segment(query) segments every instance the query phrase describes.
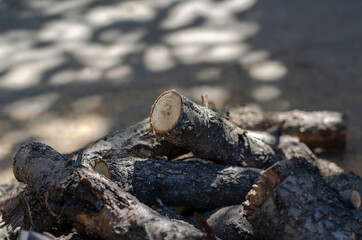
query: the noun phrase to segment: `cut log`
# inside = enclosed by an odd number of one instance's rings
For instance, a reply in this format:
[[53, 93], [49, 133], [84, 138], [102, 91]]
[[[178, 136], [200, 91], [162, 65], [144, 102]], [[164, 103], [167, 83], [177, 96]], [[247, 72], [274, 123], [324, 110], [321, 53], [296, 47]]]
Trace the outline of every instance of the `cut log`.
[[[212, 229], [216, 236], [223, 240], [252, 239], [256, 239], [253, 228], [246, 218], [244, 209], [242, 205], [233, 205], [206, 212], [200, 214], [205, 220], [206, 218], [207, 223]], [[201, 227], [194, 215], [187, 218], [187, 220], [197, 228], [201, 229]]]
[[164, 204], [172, 206], [182, 206], [191, 207], [199, 209], [213, 209], [217, 207], [235, 204], [241, 204], [244, 200], [247, 193], [255, 182], [256, 183], [259, 176], [260, 170], [252, 168], [244, 168], [233, 166], [229, 166], [214, 164], [208, 164], [195, 161], [180, 162], [176, 161], [147, 160], [136, 158], [119, 159], [107, 160], [110, 170], [111, 180], [117, 183], [123, 188], [128, 188], [133, 195], [143, 202], [149, 205], [156, 204], [159, 198]]
[[343, 205], [341, 197], [332, 189], [328, 185], [313, 166], [304, 158], [292, 158], [292, 159], [279, 162], [261, 173], [259, 181], [248, 194], [244, 205], [248, 210], [247, 218], [254, 227], [259, 237], [266, 239], [361, 239], [362, 227], [359, 222], [355, 217], [354, 213]]
[[321, 175], [326, 181], [329, 185], [332, 188], [339, 192], [347, 207], [358, 209], [360, 208], [361, 204], [360, 194], [362, 193], [362, 179], [357, 175], [351, 171], [346, 171], [340, 167], [336, 164], [327, 160], [319, 159], [304, 143], [296, 142], [285, 142], [279, 146], [287, 158], [298, 157], [304, 157], [312, 164], [316, 167]]
[[79, 155], [82, 159], [86, 159], [89, 164], [93, 167], [95, 162], [101, 159], [119, 158], [133, 156], [133, 157], [148, 158], [165, 158], [172, 159], [187, 152], [187, 151], [168, 142], [163, 137], [156, 137], [150, 130], [151, 128], [149, 118], [148, 118], [122, 131], [117, 131], [110, 134], [87, 146], [81, 151], [77, 151], [67, 156], [70, 158], [76, 160]]
[[168, 141], [176, 145], [194, 152], [197, 156], [215, 161], [216, 163], [263, 168], [271, 165], [274, 161], [274, 152], [271, 147], [258, 139], [251, 136], [246, 132], [237, 127], [219, 114], [209, 109], [202, 107], [191, 101], [174, 90], [170, 90], [159, 96], [152, 107], [150, 120], [153, 131], [158, 135], [163, 137]]
[[37, 143], [32, 143], [22, 147], [15, 156], [13, 163], [14, 175], [20, 181], [26, 183], [32, 194], [47, 207], [42, 211], [49, 211], [60, 222], [70, 223], [81, 233], [91, 237], [105, 239], [206, 239], [206, 235], [185, 222], [173, 220], [164, 217], [140, 202], [133, 196], [120, 188], [108, 179], [94, 171], [81, 166], [76, 161], [70, 160], [45, 144]]
[[310, 112], [297, 110], [285, 112], [265, 112], [255, 106], [250, 105], [230, 109], [230, 118], [233, 123], [244, 129], [263, 131], [275, 128], [279, 128], [281, 134], [296, 136], [311, 148], [321, 147], [320, 148], [344, 149], [347, 136], [347, 128], [346, 119], [344, 115], [338, 112], [326, 111], [315, 111]]

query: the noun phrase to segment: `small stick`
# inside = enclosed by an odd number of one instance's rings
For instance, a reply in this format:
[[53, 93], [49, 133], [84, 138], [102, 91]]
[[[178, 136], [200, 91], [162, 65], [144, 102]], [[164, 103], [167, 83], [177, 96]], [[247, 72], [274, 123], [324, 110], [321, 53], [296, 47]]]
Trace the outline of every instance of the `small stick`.
[[208, 95], [204, 94], [202, 94], [201, 97], [201, 106], [206, 108], [210, 108], [209, 107]]

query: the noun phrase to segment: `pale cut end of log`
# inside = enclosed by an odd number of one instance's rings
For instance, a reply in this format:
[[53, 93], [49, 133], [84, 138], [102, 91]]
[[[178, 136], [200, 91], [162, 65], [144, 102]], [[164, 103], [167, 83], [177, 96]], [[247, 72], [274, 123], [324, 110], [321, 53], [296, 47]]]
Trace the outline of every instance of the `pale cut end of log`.
[[98, 173], [103, 175], [109, 179], [110, 179], [110, 170], [108, 165], [105, 161], [101, 160], [96, 162], [93, 168], [94, 171], [98, 172]]
[[152, 107], [151, 111], [150, 120], [151, 126], [153, 130], [159, 133], [168, 131], [174, 127], [178, 121], [181, 115], [182, 109], [182, 97], [178, 92], [174, 90], [170, 90], [165, 92], [158, 97]]
[[347, 189], [349, 190], [345, 190], [339, 193], [342, 197], [344, 202], [352, 208], [359, 209], [361, 208], [361, 196], [358, 190], [354, 189]]

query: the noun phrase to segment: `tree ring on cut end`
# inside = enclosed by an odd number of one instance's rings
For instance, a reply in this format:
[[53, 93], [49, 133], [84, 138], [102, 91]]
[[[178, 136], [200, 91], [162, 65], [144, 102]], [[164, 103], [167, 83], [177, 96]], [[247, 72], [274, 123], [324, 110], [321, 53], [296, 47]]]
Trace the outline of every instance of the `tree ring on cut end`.
[[163, 132], [171, 130], [175, 126], [179, 119], [181, 115], [182, 107], [182, 97], [177, 91], [171, 90], [166, 92], [165, 92], [157, 98], [153, 106], [151, 111], [150, 122], [153, 129], [157, 132]]

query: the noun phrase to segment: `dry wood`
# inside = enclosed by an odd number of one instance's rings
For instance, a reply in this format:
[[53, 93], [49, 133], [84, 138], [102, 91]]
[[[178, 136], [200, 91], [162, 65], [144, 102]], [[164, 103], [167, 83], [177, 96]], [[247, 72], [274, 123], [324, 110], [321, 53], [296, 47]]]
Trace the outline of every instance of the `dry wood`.
[[329, 185], [332, 188], [339, 192], [347, 207], [359, 209], [361, 205], [361, 200], [360, 195], [362, 192], [362, 181], [361, 177], [350, 171], [346, 171], [340, 167], [336, 164], [327, 160], [319, 159], [304, 143], [296, 142], [285, 142], [279, 146], [287, 158], [298, 157], [304, 157], [312, 164], [316, 167], [321, 175]]
[[279, 162], [262, 172], [258, 183], [253, 188], [246, 197], [247, 201], [244, 204], [248, 210], [248, 219], [255, 228], [258, 236], [267, 239], [361, 239], [362, 227], [352, 211], [345, 207], [340, 196], [332, 189], [328, 185], [315, 168], [304, 158], [292, 158], [292, 159]]
[[46, 206], [42, 211], [48, 211], [60, 222], [70, 223], [81, 233], [92, 237], [104, 239], [206, 239], [206, 235], [185, 222], [173, 220], [164, 217], [138, 201], [135, 197], [121, 189], [118, 185], [94, 171], [86, 168], [58, 153], [47, 145], [39, 143], [32, 143], [22, 147], [15, 156], [13, 164], [14, 174], [18, 180], [26, 183], [32, 195], [37, 197], [40, 202]]
[[295, 110], [286, 112], [266, 112], [255, 106], [250, 105], [230, 109], [230, 118], [232, 122], [244, 129], [256, 130], [263, 131], [274, 128], [278, 128], [282, 134], [298, 136], [302, 142], [306, 143], [311, 148], [319, 147], [324, 148], [344, 148], [346, 143], [347, 131], [346, 119], [344, 115], [338, 112], [326, 111], [317, 111], [311, 112]]
[[163, 137], [168, 141], [176, 145], [194, 152], [198, 156], [212, 160], [218, 163], [263, 168], [271, 165], [274, 161], [274, 153], [273, 149], [262, 141], [251, 136], [214, 111], [200, 106], [173, 90], [165, 92], [159, 96], [152, 107], [150, 120], [152, 128], [158, 135]]
[[148, 160], [130, 157], [132, 158], [107, 160], [110, 170], [111, 180], [117, 183], [124, 188], [129, 188], [131, 193], [143, 202], [150, 205], [156, 203], [159, 198], [164, 204], [174, 206], [184, 206], [202, 209], [213, 209], [217, 207], [242, 203], [247, 193], [253, 184], [257, 182], [260, 170], [252, 168], [244, 168], [233, 166], [229, 166], [214, 164], [208, 164], [196, 161], [192, 161], [182, 162], [176, 161]]
[[156, 137], [150, 130], [149, 118], [148, 118], [124, 130], [111, 133], [95, 142], [90, 144], [80, 151], [77, 151], [67, 156], [75, 160], [79, 155], [83, 159], [87, 159], [86, 162], [93, 166], [96, 161], [105, 158], [119, 158], [133, 156], [143, 158], [165, 158], [171, 159], [187, 152], [187, 151], [168, 142], [162, 137]]
[[5, 183], [0, 184], [0, 209], [12, 199], [16, 197], [25, 187], [25, 185], [21, 183], [19, 183], [15, 178]]
[[[206, 212], [200, 214], [205, 220], [206, 218], [207, 223], [212, 229], [216, 236], [223, 240], [250, 239], [256, 239], [253, 228], [246, 218], [244, 209], [242, 205], [233, 205]], [[196, 218], [193, 216], [186, 219], [191, 223], [198, 228], [201, 229], [201, 227]]]

